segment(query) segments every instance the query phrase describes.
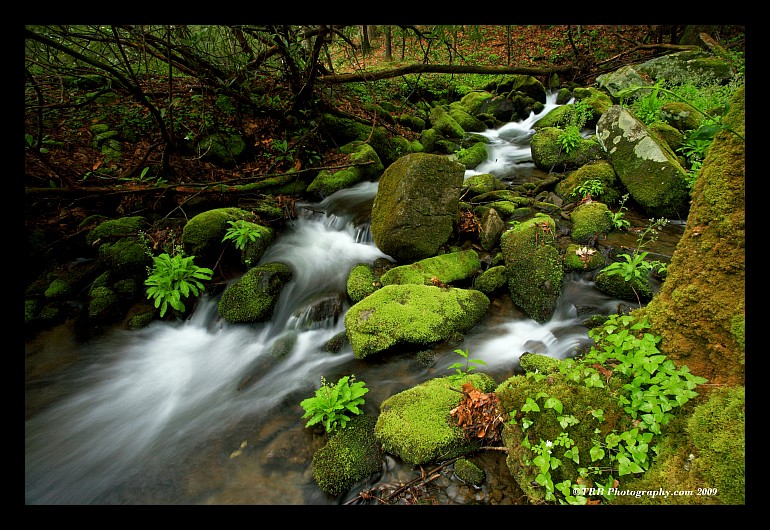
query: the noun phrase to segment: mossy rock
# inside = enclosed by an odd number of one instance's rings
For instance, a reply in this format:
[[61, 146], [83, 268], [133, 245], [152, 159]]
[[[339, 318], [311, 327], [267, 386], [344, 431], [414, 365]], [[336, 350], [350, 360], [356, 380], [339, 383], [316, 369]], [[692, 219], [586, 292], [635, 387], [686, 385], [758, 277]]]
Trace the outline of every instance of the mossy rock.
[[313, 456], [311, 466], [314, 480], [321, 490], [332, 496], [337, 496], [348, 491], [355, 483], [381, 471], [384, 459], [384, 455], [374, 436], [374, 429], [377, 421], [373, 416], [359, 415], [351, 418], [344, 429], [337, 430], [329, 439], [326, 445], [317, 450]]
[[256, 267], [252, 268], [237, 281], [226, 288], [218, 304], [219, 315], [226, 321], [233, 323], [262, 322], [270, 319], [281, 290], [293, 275], [292, 269], [287, 265], [280, 263], [267, 263]]
[[601, 202], [593, 201], [579, 205], [571, 212], [572, 228], [571, 238], [578, 243], [586, 243], [597, 236], [610, 232], [614, 226], [611, 219], [611, 213], [607, 205]]
[[454, 381], [449, 377], [434, 378], [390, 397], [382, 402], [374, 433], [384, 450], [401, 458], [404, 462], [414, 465], [420, 465], [439, 460], [445, 460], [466, 454], [478, 449], [480, 441], [468, 438], [449, 412], [458, 405], [463, 395], [459, 390], [465, 382], [471, 382], [476, 389], [486, 393], [494, 390], [495, 382], [485, 373], [472, 373]]
[[401, 285], [395, 284], [382, 287], [350, 308], [344, 318], [346, 332], [356, 358], [362, 358], [381, 353], [398, 346], [423, 346], [442, 341], [456, 333], [464, 333], [477, 324], [486, 314], [490, 302], [486, 295], [477, 290], [409, 284]]
[[485, 471], [472, 462], [464, 458], [459, 458], [454, 465], [454, 474], [461, 480], [466, 483], [479, 487], [483, 484], [486, 478]]
[[404, 284], [433, 285], [433, 277], [443, 284], [447, 284], [469, 278], [479, 271], [482, 266], [476, 250], [470, 250], [452, 252], [421, 260], [411, 264], [393, 267], [382, 275], [380, 279], [381, 285]]

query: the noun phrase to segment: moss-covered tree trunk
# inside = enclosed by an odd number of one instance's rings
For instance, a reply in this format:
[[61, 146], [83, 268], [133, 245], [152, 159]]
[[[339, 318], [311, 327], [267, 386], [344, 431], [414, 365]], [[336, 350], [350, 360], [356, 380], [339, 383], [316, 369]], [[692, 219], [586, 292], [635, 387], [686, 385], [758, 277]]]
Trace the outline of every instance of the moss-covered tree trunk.
[[[692, 372], [717, 384], [744, 385], [745, 267], [745, 141], [730, 131], [720, 131], [712, 144], [695, 184], [686, 228], [669, 265], [667, 278], [661, 289], [644, 310], [649, 315], [652, 329], [662, 336], [661, 350], [678, 364], [686, 364]], [[745, 98], [742, 88], [733, 98], [730, 109], [722, 121], [726, 126], [744, 136]]]

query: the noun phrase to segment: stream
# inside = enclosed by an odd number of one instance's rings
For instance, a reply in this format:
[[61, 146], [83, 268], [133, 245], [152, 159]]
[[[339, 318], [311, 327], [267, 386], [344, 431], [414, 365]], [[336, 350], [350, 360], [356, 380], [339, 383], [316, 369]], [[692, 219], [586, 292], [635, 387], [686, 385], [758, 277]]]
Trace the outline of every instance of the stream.
[[[375, 416], [383, 399], [432, 378], [451, 374], [449, 366], [462, 359], [452, 350], [459, 347], [487, 363], [482, 369], [499, 383], [515, 373], [520, 355], [527, 350], [563, 359], [591, 341], [582, 322], [591, 315], [615, 313], [620, 302], [598, 291], [591, 281], [576, 273], [567, 274], [555, 315], [542, 325], [529, 318], [505, 294], [492, 298], [488, 316], [468, 333], [461, 343], [436, 347], [429, 362], [412, 355], [356, 360], [349, 345], [336, 354], [325, 351], [324, 344], [344, 329], [343, 317], [310, 320], [309, 303], [321, 297], [344, 293], [347, 276], [354, 265], [387, 257], [374, 246], [367, 224], [378, 183], [369, 181], [336, 193], [315, 204], [297, 204], [298, 215], [260, 261], [280, 261], [291, 265], [295, 275], [281, 293], [271, 321], [257, 324], [229, 324], [217, 316], [217, 296], [203, 294], [190, 318], [182, 322], [155, 322], [140, 330], [113, 329], [83, 344], [74, 340], [70, 322], [42, 333], [26, 343], [26, 354], [49, 364], [54, 375], [26, 390], [27, 407], [35, 410], [25, 418], [25, 504], [133, 504], [208, 505], [231, 504], [320, 505], [351, 503], [362, 489], [410, 481], [421, 472], [388, 456], [381, 475], [369, 478], [336, 499], [324, 493], [314, 483], [310, 464], [314, 452], [325, 443], [324, 437], [305, 428], [300, 401], [315, 394], [322, 377], [331, 382], [352, 373], [370, 389], [362, 410]], [[541, 173], [531, 162], [528, 143], [533, 124], [556, 104], [552, 94], [544, 112], [484, 133], [490, 139], [489, 160], [465, 176], [489, 172], [513, 184]], [[440, 504], [524, 504], [521, 493], [506, 472], [502, 452], [478, 456], [490, 482], [480, 489], [464, 485], [447, 473], [434, 483], [433, 501]], [[685, 226], [673, 222], [666, 227], [654, 250], [670, 257]], [[294, 346], [282, 358], [271, 354], [278, 341], [287, 341]], [[351, 304], [343, 301], [342, 315]]]

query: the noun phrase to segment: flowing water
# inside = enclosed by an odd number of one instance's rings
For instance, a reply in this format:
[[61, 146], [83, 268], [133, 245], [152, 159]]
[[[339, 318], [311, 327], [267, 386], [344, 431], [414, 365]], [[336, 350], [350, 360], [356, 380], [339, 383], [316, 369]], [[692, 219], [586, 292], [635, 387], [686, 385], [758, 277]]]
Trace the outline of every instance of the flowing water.
[[[348, 274], [354, 265], [386, 257], [373, 243], [367, 223], [378, 183], [367, 182], [337, 193], [316, 204], [298, 205], [300, 214], [260, 260], [289, 263], [295, 275], [281, 293], [271, 322], [249, 325], [224, 323], [217, 315], [217, 296], [203, 295], [189, 320], [174, 323], [156, 322], [141, 330], [116, 329], [86, 343], [75, 343], [65, 326], [45, 332], [27, 345], [27, 356], [48, 362], [56, 375], [27, 390], [28, 409], [39, 400], [25, 422], [25, 500], [27, 504], [337, 504], [352, 500], [363, 487], [409, 480], [420, 472], [389, 457], [381, 475], [357, 485], [349, 493], [333, 499], [315, 486], [310, 465], [313, 453], [325, 443], [323, 436], [304, 428], [300, 400], [313, 395], [323, 377], [331, 383], [350, 373], [368, 385], [364, 413], [376, 415], [383, 399], [432, 378], [451, 374], [448, 366], [461, 360], [453, 350], [460, 347], [488, 364], [482, 369], [499, 382], [514, 374], [520, 355], [527, 350], [563, 359], [590, 342], [582, 321], [590, 315], [615, 313], [619, 302], [597, 291], [592, 282], [577, 274], [567, 274], [557, 310], [550, 321], [540, 325], [521, 312], [505, 294], [493, 298], [488, 316], [458, 343], [435, 348], [431, 361], [408, 354], [363, 361], [355, 359], [349, 344], [336, 354], [323, 349], [326, 342], [344, 331], [343, 316], [349, 305], [343, 295]], [[535, 170], [527, 147], [532, 124], [554, 105], [552, 96], [544, 113], [484, 133], [491, 139], [489, 161], [465, 176], [485, 171], [511, 181]], [[461, 497], [457, 485], [446, 479], [441, 503], [515, 503], [515, 488], [495, 477], [496, 483]], [[327, 296], [341, 301], [341, 309], [319, 319], [312, 303]], [[487, 457], [490, 467], [504, 470], [503, 457]], [[673, 226], [672, 245], [680, 230]]]

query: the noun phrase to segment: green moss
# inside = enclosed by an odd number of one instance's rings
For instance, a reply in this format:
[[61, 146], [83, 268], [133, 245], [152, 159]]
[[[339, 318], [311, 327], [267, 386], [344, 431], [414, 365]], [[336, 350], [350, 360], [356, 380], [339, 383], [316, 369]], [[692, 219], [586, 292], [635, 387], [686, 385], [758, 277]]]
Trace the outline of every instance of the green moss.
[[182, 242], [186, 254], [196, 256], [204, 262], [210, 257], [217, 258], [221, 252], [222, 240], [226, 234], [228, 228], [230, 228], [229, 221], [248, 220], [252, 218], [251, 214], [243, 209], [231, 207], [213, 209], [199, 214], [190, 219], [184, 226], [182, 234]]
[[347, 293], [351, 301], [355, 304], [379, 288], [374, 272], [371, 267], [365, 264], [359, 264], [352, 269], [348, 277], [346, 285]]
[[704, 483], [716, 489], [719, 497], [724, 504], [745, 504], [745, 388], [741, 386], [720, 388], [713, 390], [707, 402], [697, 407], [688, 422], [688, 430], [691, 435], [696, 452], [692, 467], [705, 478]]
[[326, 445], [315, 452], [311, 464], [313, 477], [320, 489], [330, 495], [337, 496], [347, 491], [357, 482], [371, 475], [381, 471], [384, 456], [378, 445], [374, 436], [374, 426], [377, 420], [372, 417], [364, 415], [359, 415], [353, 417], [346, 427], [337, 431], [329, 440]]
[[601, 182], [603, 192], [595, 196], [591, 199], [600, 201], [608, 205], [614, 205], [618, 203], [624, 189], [622, 184], [619, 180], [611, 164], [605, 160], [599, 160], [584, 165], [569, 174], [555, 186], [555, 192], [563, 198], [568, 201], [578, 200], [584, 198], [577, 192], [577, 188], [589, 181], [596, 180]]
[[[595, 249], [586, 247], [582, 245], [570, 244], [567, 248], [564, 255], [564, 268], [568, 271], [586, 271], [594, 270], [605, 265], [606, 261], [603, 255]], [[584, 252], [586, 250], [594, 252], [585, 256], [587, 260], [584, 261], [578, 251]]]
[[463, 481], [474, 486], [480, 486], [485, 482], [486, 475], [483, 469], [482, 469], [472, 462], [464, 458], [459, 458], [454, 465], [454, 474]]
[[576, 243], [586, 243], [591, 239], [601, 234], [605, 234], [612, 230], [613, 226], [610, 215], [610, 211], [605, 203], [593, 201], [578, 206], [571, 212], [571, 218], [573, 225], [571, 237]]
[[[545, 500], [544, 489], [535, 482], [540, 469], [532, 463], [536, 455], [528, 446], [536, 446], [545, 441], [555, 442], [563, 431], [572, 440], [580, 456], [579, 463], [564, 454], [565, 446], [552, 446], [552, 456], [562, 460], [558, 468], [549, 470], [554, 484], [567, 480], [574, 482], [581, 476], [579, 468], [591, 466], [607, 467], [608, 457], [592, 462], [589, 455], [595, 439], [602, 440], [611, 432], [622, 432], [631, 428], [632, 418], [624, 412], [617, 402], [617, 393], [624, 382], [621, 377], [613, 377], [606, 383], [605, 388], [587, 387], [581, 381], [576, 383], [562, 373], [565, 361], [556, 361], [558, 368], [549, 360], [540, 359], [541, 355], [533, 354], [521, 357], [530, 367], [544, 363], [545, 374], [540, 372], [514, 376], [501, 383], [495, 391], [499, 401], [499, 409], [517, 420], [505, 424], [502, 435], [503, 441], [508, 448], [507, 465], [519, 485], [534, 505]], [[551, 398], [559, 400], [563, 406], [560, 412], [553, 408], [545, 408], [545, 401]], [[527, 412], [523, 410], [528, 398], [534, 399], [540, 410]], [[572, 416], [580, 422], [564, 427], [559, 421], [566, 416]], [[591, 412], [600, 410], [604, 413], [601, 420], [597, 419]], [[586, 486], [593, 486], [593, 478], [590, 474], [585, 481]], [[524, 419], [533, 422], [523, 431]], [[522, 443], [526, 436], [527, 443]]]
[[600, 272], [595, 279], [595, 286], [601, 291], [614, 297], [633, 302], [646, 302], [651, 300], [653, 296], [652, 288], [648, 277], [639, 277], [635, 276], [629, 281], [625, 281], [622, 275], [610, 275], [604, 272]]
[[505, 184], [493, 175], [486, 173], [472, 176], [465, 180], [464, 185], [468, 188], [468, 193], [471, 198], [489, 192], [505, 189]]
[[477, 142], [472, 146], [459, 152], [458, 153], [457, 158], [458, 162], [464, 165], [466, 169], [473, 169], [486, 160], [488, 156], [488, 152], [483, 142]]
[[268, 320], [271, 316], [280, 291], [286, 282], [290, 280], [293, 274], [290, 266], [280, 263], [267, 263], [251, 269], [236, 282], [228, 286], [223, 293], [218, 305], [219, 315], [227, 321], [235, 323], [258, 322]]
[[440, 282], [448, 284], [452, 282], [468, 278], [480, 269], [481, 265], [478, 255], [474, 249], [465, 251], [453, 252], [421, 260], [408, 265], [398, 266], [390, 269], [381, 276], [380, 280], [383, 285], [404, 284], [433, 285], [432, 278], [437, 278]]
[[551, 217], [546, 214], [538, 213], [532, 218], [503, 233], [501, 237], [501, 248], [505, 257], [505, 263], [507, 270], [509, 291], [514, 302], [538, 322], [545, 322], [552, 315], [561, 291], [563, 276], [562, 259], [555, 245], [555, 223]]
[[119, 300], [116, 294], [110, 289], [106, 287], [100, 287], [93, 290], [91, 294], [91, 299], [88, 306], [88, 313], [89, 317], [94, 318], [103, 317], [115, 307]]
[[58, 278], [53, 280], [49, 286], [45, 291], [45, 297], [51, 299], [61, 299], [66, 297], [72, 294], [72, 289], [70, 283], [64, 280]]
[[119, 275], [145, 275], [147, 267], [152, 265], [152, 260], [146, 252], [146, 246], [135, 238], [126, 237], [112, 243], [105, 243], [99, 246], [99, 256], [107, 265], [112, 271]]
[[519, 366], [526, 372], [535, 372], [545, 374], [559, 371], [560, 361], [555, 358], [540, 354], [530, 353], [523, 353], [519, 359]]
[[462, 393], [455, 390], [461, 388], [463, 383], [470, 382], [482, 392], [490, 392], [496, 384], [487, 374], [476, 373], [465, 376], [454, 383], [447, 377], [435, 378], [390, 397], [382, 402], [374, 433], [385, 451], [398, 456], [405, 462], [416, 465], [420, 465], [440, 459], [446, 459], [465, 454], [479, 447], [479, 441], [469, 440], [451, 416], [450, 411], [458, 405], [462, 397]]
[[489, 300], [481, 291], [452, 288], [445, 288], [423, 285], [385, 285], [350, 308], [344, 318], [347, 335], [356, 357], [361, 358], [404, 344], [425, 345], [444, 340], [454, 332], [462, 333], [469, 330], [484, 317], [489, 306]]
[[130, 236], [136, 236], [138, 232], [148, 227], [146, 219], [140, 216], [130, 216], [117, 219], [104, 221], [86, 234], [86, 241], [88, 245], [96, 245], [106, 241], [114, 240]]
[[504, 265], [499, 265], [497, 266], [491, 267], [475, 278], [474, 283], [474, 288], [488, 295], [498, 290], [506, 287], [507, 281], [506, 269]]

